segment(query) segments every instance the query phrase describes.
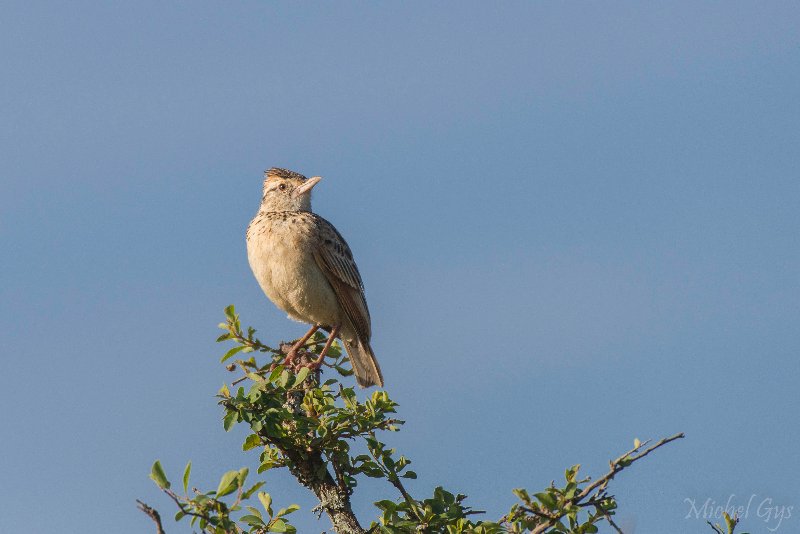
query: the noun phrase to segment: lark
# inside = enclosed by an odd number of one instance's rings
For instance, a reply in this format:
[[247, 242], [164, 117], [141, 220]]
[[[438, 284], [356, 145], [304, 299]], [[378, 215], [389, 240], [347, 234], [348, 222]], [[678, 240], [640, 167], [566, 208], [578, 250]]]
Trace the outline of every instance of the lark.
[[265, 172], [261, 205], [246, 232], [248, 260], [257, 281], [269, 299], [293, 320], [310, 324], [308, 332], [293, 345], [286, 358], [287, 365], [296, 359], [299, 350], [318, 329], [330, 332], [318, 358], [309, 365], [318, 369], [335, 339], [341, 340], [348, 354], [358, 384], [363, 387], [375, 385], [383, 387], [383, 377], [371, 346], [371, 320], [365, 297], [363, 283], [349, 246], [332, 224], [311, 211], [311, 191], [322, 177], [307, 178], [303, 175], [286, 169], [272, 168]]

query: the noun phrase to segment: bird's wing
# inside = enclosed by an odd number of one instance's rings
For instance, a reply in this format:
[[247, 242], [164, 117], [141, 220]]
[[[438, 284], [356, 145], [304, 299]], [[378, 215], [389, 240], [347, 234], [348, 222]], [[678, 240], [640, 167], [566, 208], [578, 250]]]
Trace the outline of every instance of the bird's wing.
[[349, 247], [344, 239], [330, 222], [314, 214], [317, 227], [318, 242], [314, 252], [315, 259], [333, 288], [344, 311], [356, 330], [357, 335], [363, 340], [369, 341], [371, 334], [371, 320], [364, 293], [363, 282]]

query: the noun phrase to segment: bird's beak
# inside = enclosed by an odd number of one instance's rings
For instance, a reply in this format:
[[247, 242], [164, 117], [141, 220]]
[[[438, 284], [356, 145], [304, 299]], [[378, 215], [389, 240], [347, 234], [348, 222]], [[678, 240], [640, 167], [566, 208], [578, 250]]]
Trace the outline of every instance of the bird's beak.
[[311, 191], [310, 190], [323, 178], [319, 176], [315, 176], [308, 179], [301, 185], [296, 188], [293, 192], [293, 197], [297, 197]]

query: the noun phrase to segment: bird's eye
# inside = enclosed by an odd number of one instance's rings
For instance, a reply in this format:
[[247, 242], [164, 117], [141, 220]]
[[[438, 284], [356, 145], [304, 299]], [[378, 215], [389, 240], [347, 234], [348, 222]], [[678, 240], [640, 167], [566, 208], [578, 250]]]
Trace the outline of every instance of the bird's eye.
[[279, 189], [282, 191], [285, 191], [287, 187], [288, 186], [284, 183], [282, 183], [279, 185]]

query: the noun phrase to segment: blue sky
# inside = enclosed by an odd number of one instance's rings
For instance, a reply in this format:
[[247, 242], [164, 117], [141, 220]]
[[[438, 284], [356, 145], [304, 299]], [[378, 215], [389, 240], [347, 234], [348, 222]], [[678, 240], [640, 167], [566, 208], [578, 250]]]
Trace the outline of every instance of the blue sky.
[[[0, 248], [0, 356], [2, 364], [0, 466], [0, 532], [148, 532], [152, 526], [133, 504], [139, 497], [171, 517], [172, 507], [146, 476], [157, 457], [174, 478], [191, 458], [197, 483], [212, 487], [227, 469], [257, 465], [254, 457], [238, 451], [243, 432], [223, 433], [213, 394], [229, 376], [217, 362], [224, 349], [214, 343], [223, 307], [231, 302], [267, 341], [294, 338], [303, 332], [264, 298], [247, 266], [243, 231], [258, 207], [262, 170], [277, 165], [325, 178], [315, 189], [314, 208], [342, 231], [358, 259], [373, 317], [374, 347], [406, 428], [388, 441], [413, 460], [420, 477], [411, 488], [422, 499], [437, 485], [470, 495], [470, 503], [497, 518], [514, 500], [511, 487], [543, 488], [574, 462], [596, 475], [633, 441], [685, 431], [687, 437], [624, 473], [615, 483], [622, 525], [638, 533], [709, 532], [703, 518], [689, 517], [691, 503], [753, 504], [743, 525], [752, 532], [796, 532], [798, 527], [800, 320], [800, 181], [800, 6], [791, 2], [560, 3], [380, 3], [148, 2], [6, 2], [0, 18]], [[296, 520], [301, 532], [320, 532], [330, 525], [308, 512], [314, 501], [284, 473], [266, 478], [277, 505], [301, 504]], [[354, 499], [364, 523], [375, 517], [371, 502], [394, 494], [369, 483]], [[777, 508], [793, 506], [795, 514], [778, 522]], [[167, 532], [190, 532], [168, 520]]]

